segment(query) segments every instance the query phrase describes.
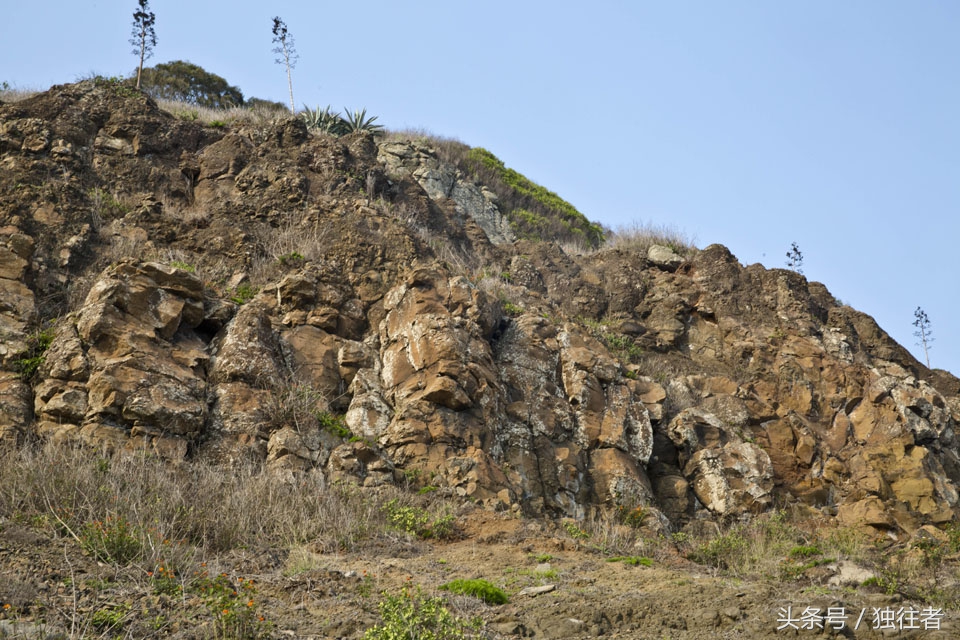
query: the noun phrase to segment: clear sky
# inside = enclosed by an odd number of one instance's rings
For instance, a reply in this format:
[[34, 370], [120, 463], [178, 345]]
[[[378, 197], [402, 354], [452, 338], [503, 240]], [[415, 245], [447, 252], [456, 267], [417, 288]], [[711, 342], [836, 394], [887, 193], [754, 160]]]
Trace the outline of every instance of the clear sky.
[[[611, 227], [636, 221], [672, 225], [694, 237], [699, 247], [722, 242], [744, 263], [783, 268], [792, 241], [802, 249], [806, 277], [823, 282], [837, 298], [875, 317], [882, 327], [921, 358], [911, 324], [918, 305], [928, 313], [934, 332], [931, 365], [960, 373], [956, 262], [960, 247], [960, 88], [955, 71], [960, 60], [960, 4], [952, 0], [778, 0], [774, 2], [694, 0], [568, 2], [561, 0], [294, 2], [152, 0], [158, 44], [148, 65], [179, 59], [191, 61], [239, 86], [245, 95], [287, 101], [286, 77], [272, 52], [271, 18], [278, 14], [287, 24], [301, 58], [293, 72], [296, 105], [366, 108], [389, 128], [420, 128], [490, 150], [511, 166], [570, 201], [590, 218]], [[136, 64], [129, 42], [135, 0], [8, 2], [0, 29], [0, 80], [19, 88], [43, 88], [89, 75], [128, 75]]]

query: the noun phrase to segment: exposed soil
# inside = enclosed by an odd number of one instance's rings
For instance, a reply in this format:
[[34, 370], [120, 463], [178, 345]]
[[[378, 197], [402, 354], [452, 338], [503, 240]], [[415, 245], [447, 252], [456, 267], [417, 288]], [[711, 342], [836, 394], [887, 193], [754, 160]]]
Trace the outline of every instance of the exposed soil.
[[[377, 539], [358, 553], [324, 552], [320, 549], [249, 549], [205, 562], [205, 572], [252, 580], [255, 587], [250, 593], [257, 615], [265, 617], [264, 638], [357, 638], [380, 621], [377, 606], [382, 592], [397, 593], [405, 586], [421, 587], [432, 595], [438, 586], [456, 578], [485, 578], [508, 591], [510, 602], [491, 607], [471, 597], [445, 595], [452, 610], [465, 617], [480, 616], [484, 621], [483, 638], [639, 638], [676, 639], [816, 637], [878, 638], [883, 637], [947, 638], [956, 636], [954, 612], [926, 619], [941, 630], [876, 630], [875, 608], [892, 616], [902, 610], [921, 612], [928, 606], [863, 588], [855, 589], [825, 586], [813, 575], [794, 581], [735, 579], [686, 560], [668, 544], [657, 545], [650, 567], [611, 561], [587, 540], [575, 540], [559, 526], [476, 509], [459, 517], [461, 539], [449, 542], [415, 540], [403, 534]], [[0, 521], [0, 599], [3, 603], [0, 637], [49, 637], [68, 632], [72, 637], [205, 638], [214, 635], [213, 613], [194, 587], [196, 575], [176, 578], [188, 587], [185, 593], [156, 594], [157, 582], [142, 569], [101, 563], [81, 553], [70, 537], [55, 538], [32, 526]], [[845, 609], [847, 627], [839, 631], [777, 629], [787, 623], [784, 607], [791, 607], [795, 625], [801, 626], [800, 614], [808, 607]], [[120, 611], [120, 624], [113, 629], [93, 626], [97, 611]], [[538, 595], [519, 595], [524, 587], [554, 585], [554, 590]], [[851, 629], [864, 608], [866, 613], [857, 632]]]

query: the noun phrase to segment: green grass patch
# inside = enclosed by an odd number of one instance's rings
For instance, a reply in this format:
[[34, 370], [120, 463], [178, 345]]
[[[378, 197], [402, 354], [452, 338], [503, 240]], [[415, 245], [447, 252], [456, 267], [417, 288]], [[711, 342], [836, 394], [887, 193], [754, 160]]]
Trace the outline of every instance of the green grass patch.
[[458, 579], [440, 586], [439, 589], [449, 591], [456, 594], [467, 595], [478, 598], [488, 604], [493, 605], [504, 604], [508, 602], [508, 597], [505, 592], [488, 581], [483, 579]]
[[654, 564], [651, 558], [639, 556], [614, 556], [606, 559], [607, 562], [621, 562], [627, 565], [634, 566], [641, 566], [650, 567]]

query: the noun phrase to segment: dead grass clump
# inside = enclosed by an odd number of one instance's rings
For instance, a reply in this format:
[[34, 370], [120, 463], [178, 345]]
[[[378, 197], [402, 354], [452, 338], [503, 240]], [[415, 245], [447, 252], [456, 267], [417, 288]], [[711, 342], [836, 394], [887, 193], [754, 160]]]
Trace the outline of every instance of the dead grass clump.
[[439, 157], [454, 164], [465, 161], [470, 147], [459, 139], [437, 135], [423, 128], [410, 128], [399, 130], [389, 130], [383, 135], [383, 140], [389, 142], [399, 141], [404, 142], [411, 141], [433, 148]]
[[310, 543], [321, 548], [352, 550], [389, 528], [383, 505], [401, 493], [399, 489], [390, 489], [374, 494], [349, 485], [327, 485], [321, 473], [305, 474], [287, 482], [251, 463], [229, 468], [197, 463], [174, 466], [145, 453], [99, 456], [86, 449], [45, 446], [0, 453], [0, 517], [48, 529], [57, 536], [81, 541], [93, 534], [96, 542], [107, 550], [123, 548], [125, 560], [152, 563], [170, 558], [171, 553], [212, 555], [243, 547], [286, 547]]
[[[800, 548], [812, 549], [812, 536], [793, 524], [785, 512], [779, 511], [754, 518], [745, 523], [736, 523], [712, 538], [693, 541], [683, 540], [690, 547], [686, 557], [693, 561], [738, 577], [753, 576], [782, 576], [790, 568], [783, 563], [797, 557], [811, 557], [804, 554], [797, 555], [794, 550]], [[822, 553], [817, 549], [816, 555], [822, 560]]]
[[156, 101], [160, 109], [181, 120], [196, 122], [209, 126], [246, 125], [259, 126], [272, 124], [291, 116], [289, 112], [262, 106], [252, 107], [235, 107], [223, 109], [212, 108], [189, 103], [160, 99]]
[[288, 262], [319, 261], [326, 257], [336, 238], [329, 221], [322, 220], [318, 211], [305, 209], [286, 213], [278, 227], [262, 228], [257, 235], [259, 252], [251, 267], [251, 280], [257, 283], [267, 283], [279, 276], [283, 271], [282, 267]]
[[673, 226], [659, 224], [634, 222], [628, 225], [622, 226], [609, 233], [606, 245], [608, 248], [634, 251], [645, 255], [651, 246], [656, 245], [667, 246], [679, 255], [688, 256], [696, 252], [695, 240]]
[[0, 83], [0, 102], [9, 103], [16, 103], [27, 99], [41, 92], [35, 90], [13, 87], [4, 82], [5, 83]]

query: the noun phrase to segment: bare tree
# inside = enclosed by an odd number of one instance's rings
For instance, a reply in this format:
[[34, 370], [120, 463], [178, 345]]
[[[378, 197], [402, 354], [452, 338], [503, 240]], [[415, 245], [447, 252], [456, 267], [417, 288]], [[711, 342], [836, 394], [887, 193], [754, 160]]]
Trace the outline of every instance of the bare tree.
[[292, 84], [292, 78], [291, 71], [299, 57], [295, 50], [293, 36], [288, 31], [286, 24], [278, 17], [273, 17], [273, 23], [272, 32], [274, 36], [272, 42], [278, 45], [272, 51], [280, 56], [276, 60], [277, 63], [285, 66], [288, 81], [291, 113], [295, 113], [295, 107]]
[[927, 315], [923, 309], [918, 306], [914, 313], [915, 320], [912, 324], [918, 329], [914, 332], [914, 336], [920, 339], [916, 346], [922, 346], [924, 353], [927, 367], [930, 368], [929, 350], [934, 339], [931, 334], [931, 323]]
[[140, 89], [143, 66], [146, 59], [152, 56], [152, 51], [157, 42], [154, 28], [155, 20], [155, 14], [149, 10], [148, 0], [138, 0], [138, 8], [133, 15], [133, 28], [130, 43], [134, 46], [133, 53], [139, 56], [136, 89]]

